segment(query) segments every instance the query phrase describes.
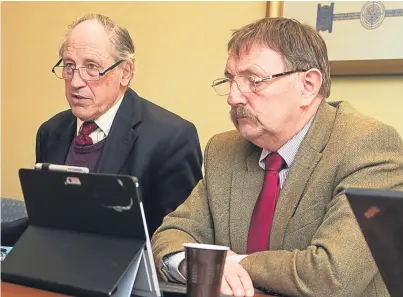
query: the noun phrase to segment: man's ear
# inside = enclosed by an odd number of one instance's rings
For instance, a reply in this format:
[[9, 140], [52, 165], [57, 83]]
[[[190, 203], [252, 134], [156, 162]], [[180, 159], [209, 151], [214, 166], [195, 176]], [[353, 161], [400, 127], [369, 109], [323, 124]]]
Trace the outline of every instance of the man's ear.
[[122, 73], [121, 80], [121, 84], [123, 87], [127, 87], [129, 84], [132, 77], [132, 75], [134, 71], [134, 65], [132, 61], [130, 60], [125, 60], [121, 65]]
[[303, 85], [301, 106], [305, 107], [310, 105], [312, 102], [317, 96], [321, 88], [322, 84], [322, 75], [320, 71], [316, 68], [312, 68], [301, 75], [302, 85]]

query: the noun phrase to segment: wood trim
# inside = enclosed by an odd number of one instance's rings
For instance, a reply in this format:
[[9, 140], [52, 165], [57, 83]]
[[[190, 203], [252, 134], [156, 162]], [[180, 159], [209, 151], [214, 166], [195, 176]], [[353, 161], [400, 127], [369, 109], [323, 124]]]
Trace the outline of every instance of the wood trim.
[[[36, 289], [31, 287], [4, 282], [1, 282], [1, 296], [6, 297], [63, 297], [69, 297], [65, 295], [48, 291]], [[254, 296], [257, 297], [274, 297], [274, 295], [264, 294], [256, 290]], [[165, 292], [171, 292], [175, 293], [175, 291], [169, 290]], [[182, 288], [183, 286], [186, 293], [186, 286], [181, 285]]]
[[384, 59], [380, 60], [363, 60], [341, 61], [330, 61], [331, 72], [331, 76], [344, 76], [357, 75], [390, 75], [403, 74], [403, 59]]
[[[356, 60], [334, 61], [330, 61], [331, 72], [331, 76], [337, 76], [380, 75], [396, 75], [403, 74], [403, 59], [381, 59], [379, 60]], [[266, 1], [266, 17], [274, 17], [283, 15], [284, 7], [284, 1]]]
[[266, 1], [266, 17], [269, 17], [270, 15], [270, 1]]
[[278, 17], [283, 15], [283, 1], [266, 1], [266, 17]]

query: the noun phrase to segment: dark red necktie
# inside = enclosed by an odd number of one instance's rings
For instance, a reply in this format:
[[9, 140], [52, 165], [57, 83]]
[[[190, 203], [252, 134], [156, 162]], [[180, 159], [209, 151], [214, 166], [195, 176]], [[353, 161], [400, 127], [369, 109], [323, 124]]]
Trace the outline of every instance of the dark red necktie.
[[248, 235], [247, 250], [247, 255], [256, 252], [268, 250], [270, 243], [270, 234], [275, 208], [280, 190], [279, 171], [282, 167], [284, 162], [283, 158], [276, 152], [267, 155], [265, 162], [265, 175], [262, 190], [256, 203], [254, 210]]
[[75, 137], [75, 144], [79, 146], [85, 146], [92, 145], [93, 143], [93, 141], [89, 135], [93, 132], [98, 128], [97, 124], [94, 122], [90, 121], [88, 122], [84, 122], [82, 125], [81, 131], [80, 134]]

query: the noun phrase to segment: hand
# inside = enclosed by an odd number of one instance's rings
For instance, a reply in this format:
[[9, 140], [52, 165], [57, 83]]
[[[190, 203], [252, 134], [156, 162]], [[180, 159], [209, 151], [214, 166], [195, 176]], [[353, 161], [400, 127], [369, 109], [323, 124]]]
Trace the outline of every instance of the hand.
[[232, 295], [238, 297], [244, 297], [242, 296], [252, 297], [254, 294], [254, 290], [251, 278], [245, 269], [239, 264], [235, 262], [230, 260], [226, 260], [224, 268], [223, 276], [221, 286], [221, 294], [228, 295]]
[[186, 280], [187, 277], [187, 267], [185, 259], [184, 261], [183, 259], [179, 265], [178, 269], [179, 271]]
[[236, 253], [231, 250], [228, 250], [227, 253], [226, 257], [233, 256], [231, 255], [236, 255]]

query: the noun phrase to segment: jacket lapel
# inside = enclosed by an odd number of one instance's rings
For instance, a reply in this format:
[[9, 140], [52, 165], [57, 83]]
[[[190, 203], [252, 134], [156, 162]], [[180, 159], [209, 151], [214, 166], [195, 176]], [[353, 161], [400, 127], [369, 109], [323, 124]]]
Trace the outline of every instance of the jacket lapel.
[[251, 218], [253, 213], [254, 207], [262, 187], [264, 176], [264, 170], [258, 166], [258, 161], [261, 153], [261, 149], [248, 142], [246, 152], [246, 161], [245, 158], [245, 150], [243, 149], [239, 150], [235, 157], [232, 178], [230, 208], [230, 225], [229, 223], [231, 249], [240, 254], [245, 254], [247, 247], [247, 241]]
[[[71, 113], [71, 118], [61, 124], [49, 138], [48, 143], [48, 155], [46, 161], [47, 163], [58, 164], [64, 164], [72, 141], [76, 131], [76, 117]], [[36, 160], [40, 162], [43, 162], [43, 160]]]
[[307, 134], [302, 142], [294, 161], [289, 170], [286, 181], [281, 191], [276, 207], [270, 239], [270, 250], [276, 250], [282, 248], [283, 241], [288, 223], [292, 217], [303, 195], [306, 186], [316, 166], [321, 158], [323, 150], [328, 142], [335, 118], [336, 114], [336, 110], [324, 101], [323, 101], [320, 106], [309, 130]]
[[109, 134], [106, 139], [100, 158], [99, 163], [97, 168], [97, 172], [116, 174], [118, 174], [124, 163], [138, 136], [137, 132], [134, 128], [141, 120], [141, 113], [142, 113], [140, 101], [136, 93], [130, 89], [128, 89], [119, 108], [114, 120]]

